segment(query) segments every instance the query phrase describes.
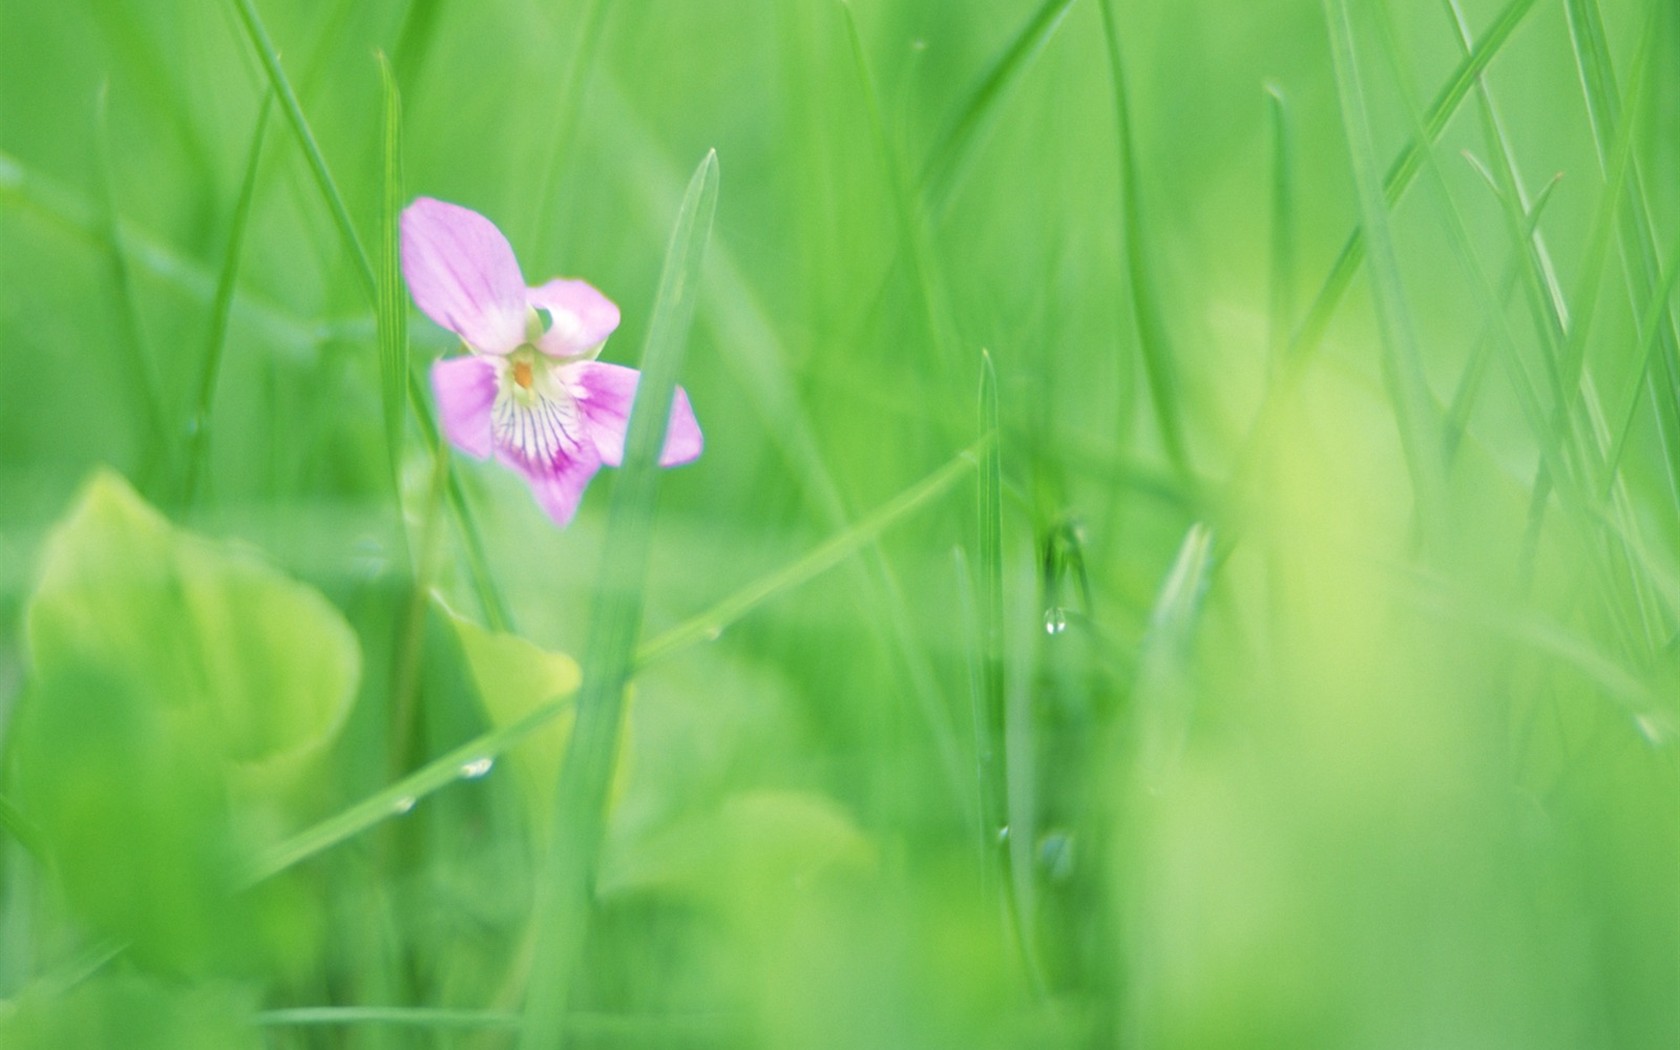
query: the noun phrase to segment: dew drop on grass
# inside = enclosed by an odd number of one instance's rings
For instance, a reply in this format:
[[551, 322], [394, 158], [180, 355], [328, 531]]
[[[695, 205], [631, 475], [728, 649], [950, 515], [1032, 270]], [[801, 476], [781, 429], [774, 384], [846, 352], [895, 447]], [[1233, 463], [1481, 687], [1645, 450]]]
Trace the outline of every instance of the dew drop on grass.
[[1066, 611], [1059, 607], [1051, 607], [1044, 613], [1044, 627], [1047, 634], [1054, 635], [1062, 634], [1067, 628], [1068, 622]]
[[996, 843], [1001, 846], [1008, 843], [1010, 836], [1010, 827], [1006, 824], [999, 827], [996, 833]]
[[485, 776], [493, 769], [494, 759], [488, 756], [484, 756], [464, 762], [459, 768], [460, 776], [467, 779], [476, 779]]
[[704, 636], [708, 642], [714, 642], [720, 639], [725, 631], [722, 625], [715, 625], [708, 628]]
[[392, 803], [392, 809], [396, 814], [403, 815], [412, 811], [416, 803], [415, 797], [410, 796], [401, 796]]

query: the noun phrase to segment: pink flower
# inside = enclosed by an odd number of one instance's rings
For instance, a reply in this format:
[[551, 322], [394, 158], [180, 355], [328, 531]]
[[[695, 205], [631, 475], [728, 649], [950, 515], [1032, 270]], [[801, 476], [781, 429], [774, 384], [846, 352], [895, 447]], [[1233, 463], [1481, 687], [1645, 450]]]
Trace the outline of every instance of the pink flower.
[[[640, 373], [635, 369], [594, 360], [621, 318], [617, 306], [583, 280], [557, 279], [528, 288], [508, 241], [490, 221], [468, 208], [420, 197], [401, 216], [401, 264], [416, 305], [434, 321], [461, 337], [471, 354], [438, 360], [430, 371], [444, 435], [460, 450], [479, 459], [493, 457], [524, 475], [541, 507], [560, 526], [569, 522], [591, 477], [603, 465], [618, 466], [623, 458], [626, 428]], [[702, 436], [686, 394], [679, 386], [675, 394], [660, 463], [667, 467], [692, 461], [702, 452]]]

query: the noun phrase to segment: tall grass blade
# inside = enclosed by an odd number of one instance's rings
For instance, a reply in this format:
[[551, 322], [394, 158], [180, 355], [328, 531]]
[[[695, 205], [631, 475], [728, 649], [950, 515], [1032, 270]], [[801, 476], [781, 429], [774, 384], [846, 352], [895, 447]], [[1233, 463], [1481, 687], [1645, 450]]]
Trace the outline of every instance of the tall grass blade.
[[921, 196], [933, 217], [942, 215], [984, 132], [997, 115], [1003, 101], [1053, 37], [1075, 0], [1045, 0], [979, 82], [938, 144], [931, 151], [922, 169], [918, 184]]
[[640, 380], [629, 425], [623, 469], [616, 481], [609, 509], [608, 531], [573, 733], [557, 787], [552, 844], [540, 877], [534, 916], [536, 946], [519, 1044], [525, 1050], [550, 1050], [561, 1042], [569, 990], [587, 929], [597, 857], [605, 822], [605, 802], [621, 727], [623, 691], [632, 671], [651, 541], [659, 458], [679, 367], [685, 353], [718, 192], [718, 167], [715, 153], [708, 153], [695, 173], [680, 208], [650, 320]]
[[1127, 273], [1143, 364], [1164, 448], [1172, 464], [1187, 485], [1192, 477], [1179, 405], [1185, 400], [1176, 377], [1177, 352], [1156, 281], [1148, 230], [1145, 220], [1118, 22], [1114, 10], [1115, 0], [1101, 0], [1114, 105], [1119, 156], [1121, 209]]
[[[344, 201], [265, 28], [251, 0], [232, 0], [309, 164], [318, 187], [351, 254], [369, 302], [376, 307], [380, 300], [378, 277]], [[487, 622], [493, 630], [504, 631], [510, 628], [512, 616], [491, 574], [482, 541], [458, 478], [451, 469], [446, 482], [447, 499], [465, 547], [469, 574]], [[412, 370], [407, 370], [405, 382], [409, 404], [430, 452], [438, 455], [442, 443], [423, 382]]]
[[998, 848], [999, 835], [1007, 822], [1007, 774], [1004, 748], [1006, 723], [1002, 518], [1002, 482], [999, 434], [999, 403], [995, 370], [989, 354], [983, 352], [979, 393], [979, 425], [983, 444], [978, 479], [978, 554], [982, 717], [976, 728], [976, 753], [981, 791], [982, 831], [996, 867], [1007, 874], [1008, 849]]
[[608, 5], [602, 0], [583, 0], [578, 18], [579, 30], [574, 46], [563, 66], [564, 74], [552, 107], [555, 117], [553, 126], [547, 137], [547, 153], [541, 172], [536, 218], [537, 228], [532, 242], [541, 253], [548, 245], [554, 222], [560, 172], [568, 149], [573, 145], [584, 92], [589, 74], [594, 67]]
[[947, 328], [943, 294], [936, 283], [937, 270], [925, 212], [925, 196], [913, 195], [906, 181], [903, 164], [883, 119], [874, 80], [850, 4], [842, 4], [841, 8], [867, 113], [885, 165], [891, 188], [902, 247], [912, 269], [912, 282], [917, 291], [927, 333], [942, 360], [947, 360], [953, 341]]
[[1296, 244], [1294, 150], [1288, 101], [1281, 85], [1274, 82], [1266, 84], [1266, 98], [1271, 134], [1272, 158], [1272, 193], [1270, 215], [1271, 242], [1269, 311], [1270, 317], [1269, 353], [1274, 377], [1282, 365], [1293, 323], [1295, 295]]
[[1187, 531], [1151, 612], [1147, 633], [1141, 646], [1134, 704], [1137, 719], [1138, 775], [1145, 789], [1155, 793], [1165, 790], [1179, 766], [1193, 715], [1194, 693], [1188, 674], [1195, 629], [1201, 614], [1214, 561], [1213, 532], [1207, 525], [1198, 522]]
[[352, 258], [356, 275], [363, 285], [368, 300], [375, 303], [378, 293], [376, 271], [356, 229], [343, 196], [334, 179], [294, 90], [280, 63], [280, 58], [254, 5], [253, 0], [231, 0], [247, 33], [292, 129], [298, 140], [322, 196]]
[[1426, 533], [1445, 524], [1440, 517], [1446, 506], [1444, 478], [1445, 459], [1439, 409], [1427, 385], [1402, 284], [1400, 270], [1389, 227], [1389, 206], [1377, 160], [1347, 0], [1325, 0], [1335, 75], [1359, 199], [1361, 223], [1369, 249], [1370, 272], [1383, 347], [1383, 373], [1395, 411], [1420, 518]]
[[109, 83], [102, 84], [96, 99], [95, 136], [97, 164], [101, 189], [100, 236], [106, 248], [105, 256], [119, 331], [120, 366], [128, 373], [128, 388], [137, 426], [136, 446], [142, 457], [144, 475], [155, 480], [160, 472], [156, 456], [167, 456], [166, 425], [160, 390], [146, 342], [124, 249], [109, 139], [108, 114]]
[[194, 401], [188, 412], [186, 429], [187, 443], [180, 504], [185, 508], [192, 508], [205, 467], [210, 437], [212, 408], [226, 342], [236, 289], [243, 243], [255, 195], [262, 152], [273, 101], [273, 93], [265, 92], [252, 137], [241, 187], [233, 215], [227, 244], [213, 299], [204, 355]]
[[400, 495], [405, 383], [409, 371], [408, 356], [407, 305], [400, 264], [400, 215], [405, 200], [402, 169], [401, 100], [391, 63], [381, 51], [378, 55], [383, 101], [383, 165], [380, 256], [376, 310], [384, 432], [394, 494]]
[[[1389, 206], [1395, 205], [1414, 179], [1426, 151], [1434, 146], [1450, 120], [1488, 66], [1536, 4], [1536, 0], [1511, 0], [1454, 72], [1426, 112], [1424, 137], [1411, 137], [1389, 167], [1383, 181], [1383, 193]], [[1297, 368], [1314, 354], [1329, 322], [1366, 254], [1367, 232], [1361, 225], [1349, 235], [1292, 339], [1289, 354], [1291, 366]]]

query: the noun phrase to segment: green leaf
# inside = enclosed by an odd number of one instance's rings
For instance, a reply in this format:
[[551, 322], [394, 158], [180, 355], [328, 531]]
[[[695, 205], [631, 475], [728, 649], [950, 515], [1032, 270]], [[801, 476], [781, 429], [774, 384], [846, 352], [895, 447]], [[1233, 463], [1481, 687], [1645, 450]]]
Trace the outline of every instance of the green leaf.
[[[546, 651], [520, 636], [487, 631], [445, 609], [445, 615], [453, 625], [485, 712], [496, 731], [522, 724], [536, 712], [552, 709], [556, 703], [574, 699], [581, 682], [581, 671], [576, 661], [568, 655]], [[568, 702], [559, 713], [548, 719], [509, 752], [530, 810], [540, 829], [546, 828], [546, 818], [572, 729], [574, 710]]]
[[10, 742], [17, 807], [39, 830], [72, 904], [95, 922], [182, 967], [221, 957], [234, 946], [233, 896], [248, 843], [234, 835], [259, 835], [284, 819], [321, 753], [334, 740], [347, 714], [360, 676], [360, 650], [348, 623], [318, 592], [281, 574], [247, 550], [177, 531], [115, 474], [100, 472], [85, 486], [73, 509], [46, 540], [38, 586], [25, 612], [31, 675]]

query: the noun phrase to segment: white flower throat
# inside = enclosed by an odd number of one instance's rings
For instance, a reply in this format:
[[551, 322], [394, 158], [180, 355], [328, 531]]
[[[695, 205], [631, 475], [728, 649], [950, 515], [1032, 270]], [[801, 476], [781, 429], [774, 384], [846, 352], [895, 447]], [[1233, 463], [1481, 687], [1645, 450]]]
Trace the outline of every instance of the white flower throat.
[[492, 358], [497, 370], [497, 394], [492, 411], [494, 434], [499, 445], [534, 465], [549, 465], [561, 453], [571, 454], [579, 447], [583, 431], [579, 409], [562, 376], [563, 367], [526, 344], [504, 357]]

